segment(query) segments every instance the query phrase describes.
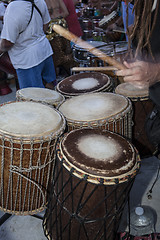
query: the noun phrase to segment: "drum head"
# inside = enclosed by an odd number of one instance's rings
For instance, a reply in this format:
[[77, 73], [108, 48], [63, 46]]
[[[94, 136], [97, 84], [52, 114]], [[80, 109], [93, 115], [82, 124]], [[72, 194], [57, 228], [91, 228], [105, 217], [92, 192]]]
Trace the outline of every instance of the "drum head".
[[60, 147], [61, 152], [63, 157], [67, 163], [70, 168], [75, 169], [80, 172], [85, 173], [92, 176], [103, 177], [103, 178], [117, 176], [130, 172], [134, 167], [136, 163], [136, 153], [133, 147], [126, 139], [119, 135], [108, 131], [104, 131], [97, 129], [80, 129], [78, 130], [74, 130], [70, 132], [65, 136], [61, 142]]
[[[98, 41], [87, 41], [87, 44], [92, 45], [94, 49], [95, 48], [99, 48], [103, 46], [107, 46], [108, 44], [106, 42]], [[82, 41], [81, 46], [77, 45], [79, 44], [75, 44], [74, 43], [73, 48], [79, 49], [83, 49], [82, 46], [84, 44], [84, 49], [86, 44], [85, 42], [83, 43]], [[86, 49], [85, 51], [87, 51]]]
[[[107, 43], [104, 45], [100, 44], [102, 45], [98, 46], [98, 49], [104, 53], [110, 56], [120, 55], [126, 53], [128, 50], [128, 43], [125, 41], [121, 41], [119, 42], [113, 42]], [[90, 53], [89, 55], [91, 55]]]
[[42, 138], [47, 138], [54, 135], [64, 128], [64, 119], [60, 113], [56, 110], [53, 108], [43, 104], [34, 102], [13, 102], [11, 103], [5, 104], [0, 107], [0, 134], [5, 135], [5, 134], [12, 137], [19, 137], [27, 139], [35, 138], [36, 139]]
[[59, 107], [60, 112], [62, 112], [64, 116], [65, 116], [67, 120], [80, 121], [91, 121], [104, 119], [108, 119], [112, 117], [116, 118], [116, 115], [118, 119], [119, 118], [118, 114], [123, 114], [123, 110], [125, 112], [129, 105], [129, 100], [125, 97], [124, 96], [108, 92], [104, 93], [100, 92], [102, 93], [91, 93], [85, 94], [68, 99]]
[[103, 91], [103, 89], [106, 89], [110, 87], [111, 83], [111, 81], [109, 77], [105, 74], [96, 72], [91, 72], [93, 73], [82, 73], [76, 74], [66, 78], [58, 83], [57, 86], [57, 91], [61, 93], [62, 95], [73, 96], [79, 95], [84, 93], [100, 91]]
[[59, 102], [63, 101], [64, 97], [59, 93], [56, 91], [44, 88], [29, 87], [27, 88], [21, 89], [16, 92], [16, 98], [18, 99], [22, 99], [28, 101], [33, 101], [46, 103], [52, 105], [53, 105], [57, 102]]
[[115, 90], [116, 93], [121, 94], [124, 96], [128, 97], [132, 99], [140, 97], [148, 97], [149, 95], [149, 89], [147, 88], [142, 88], [142, 89], [135, 86], [129, 83], [122, 83], [118, 85]]
[[114, 45], [114, 49], [113, 54], [114, 56], [114, 52], [118, 54], [122, 53], [127, 52], [128, 48], [128, 43], [125, 41], [121, 41], [119, 42], [114, 42], [116, 43], [112, 45]]

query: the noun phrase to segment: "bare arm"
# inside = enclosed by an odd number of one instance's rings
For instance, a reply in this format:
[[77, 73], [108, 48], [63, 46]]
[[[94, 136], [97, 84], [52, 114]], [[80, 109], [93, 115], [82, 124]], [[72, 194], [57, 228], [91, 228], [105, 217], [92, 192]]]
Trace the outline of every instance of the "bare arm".
[[14, 44], [9, 41], [5, 39], [1, 39], [0, 42], [0, 51], [3, 52], [10, 50]]

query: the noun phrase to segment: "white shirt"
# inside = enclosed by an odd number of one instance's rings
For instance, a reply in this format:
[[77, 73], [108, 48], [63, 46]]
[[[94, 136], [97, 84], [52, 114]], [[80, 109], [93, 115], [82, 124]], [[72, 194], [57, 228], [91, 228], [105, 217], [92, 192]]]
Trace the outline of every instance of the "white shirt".
[[[1, 34], [1, 38], [9, 41], [15, 44], [13, 46], [8, 52], [12, 63], [15, 69], [21, 68], [23, 69], [27, 69], [37, 65], [53, 54], [52, 48], [43, 30], [43, 24], [47, 24], [51, 19], [48, 11], [47, 6], [44, 0], [35, 0], [35, 3], [41, 12], [42, 14], [42, 18], [38, 12], [34, 7], [32, 19], [27, 27], [29, 21], [31, 16], [31, 12], [32, 4], [29, 2], [21, 0], [17, 0], [8, 4], [4, 17], [4, 23], [3, 28]], [[20, 34], [21, 30], [23, 32]]]

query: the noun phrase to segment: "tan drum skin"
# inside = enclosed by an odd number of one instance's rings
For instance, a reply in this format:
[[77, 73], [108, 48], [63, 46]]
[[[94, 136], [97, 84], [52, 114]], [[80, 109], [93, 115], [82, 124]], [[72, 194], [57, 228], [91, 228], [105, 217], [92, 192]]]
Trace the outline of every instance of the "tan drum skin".
[[59, 82], [56, 87], [56, 90], [66, 98], [76, 96], [87, 93], [104, 92], [112, 92], [113, 90], [113, 82], [111, 78], [107, 75], [99, 72], [90, 72], [86, 73], [79, 73], [68, 77]]
[[106, 93], [102, 92], [98, 93], [91, 93], [85, 94], [68, 99], [59, 107], [59, 111], [65, 116], [67, 122], [68, 132], [74, 129], [83, 128], [97, 128], [104, 129], [118, 133], [126, 138], [131, 139], [132, 133], [132, 105], [130, 100], [124, 96], [113, 93], [105, 92]]
[[17, 90], [16, 95], [16, 100], [19, 101], [29, 101], [38, 102], [42, 103], [47, 104], [56, 108], [65, 101], [65, 100], [64, 96], [57, 92], [57, 91], [45, 88], [27, 87], [29, 88], [25, 88]]

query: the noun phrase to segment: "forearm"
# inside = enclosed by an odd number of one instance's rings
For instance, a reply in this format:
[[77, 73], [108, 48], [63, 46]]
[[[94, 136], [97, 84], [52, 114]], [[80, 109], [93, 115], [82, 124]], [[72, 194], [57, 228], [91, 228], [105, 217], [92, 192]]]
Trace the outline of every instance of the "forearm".
[[0, 52], [4, 52], [10, 50], [14, 44], [9, 41], [5, 40], [6, 39], [1, 39], [0, 42]]
[[156, 82], [160, 82], [160, 63], [153, 63], [151, 67], [153, 75], [154, 76], [149, 79], [149, 84], [150, 86], [156, 83]]

